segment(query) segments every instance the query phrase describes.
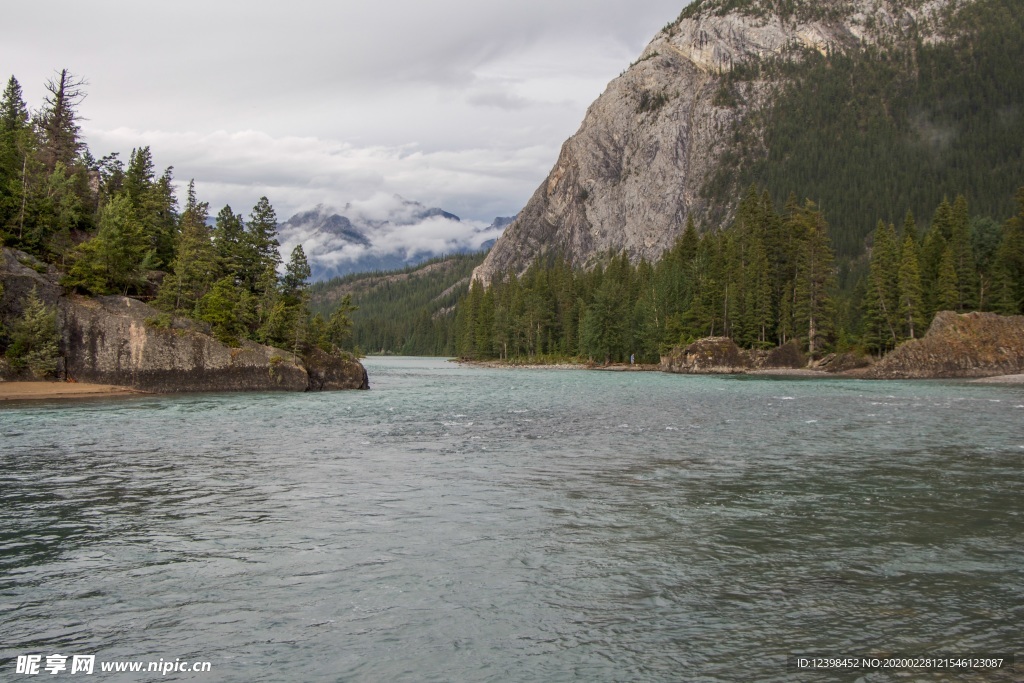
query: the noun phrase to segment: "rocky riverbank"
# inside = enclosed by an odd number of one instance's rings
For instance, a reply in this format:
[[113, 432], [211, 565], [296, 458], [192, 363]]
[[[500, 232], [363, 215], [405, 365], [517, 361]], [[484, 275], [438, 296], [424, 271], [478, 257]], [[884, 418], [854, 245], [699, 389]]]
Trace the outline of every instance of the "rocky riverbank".
[[[234, 348], [215, 339], [204, 325], [184, 318], [162, 319], [158, 310], [143, 302], [123, 296], [88, 297], [66, 293], [59, 283], [59, 272], [19, 252], [4, 248], [0, 260], [0, 284], [4, 288], [0, 303], [0, 319], [12, 320], [20, 315], [31, 290], [43, 303], [56, 309], [60, 336], [57, 378], [90, 384], [111, 385], [153, 392], [236, 391], [295, 391], [369, 388], [364, 367], [351, 355], [331, 355], [315, 350], [302, 357], [285, 350], [246, 341]], [[1, 380], [31, 379], [9, 368], [0, 370]]]
[[727, 337], [710, 337], [698, 340], [684, 347], [677, 347], [661, 358], [660, 369], [665, 372], [681, 374], [738, 374], [753, 373], [766, 374], [784, 371], [790, 374], [808, 371], [808, 359], [794, 342], [769, 350], [745, 350], [738, 347], [733, 340]]
[[662, 358], [661, 369], [666, 372], [685, 374], [790, 374], [875, 379], [922, 379], [1008, 377], [1005, 382], [1014, 382], [1013, 377], [1024, 372], [1024, 316], [1002, 316], [992, 313], [958, 313], [946, 311], [937, 314], [924, 337], [906, 342], [877, 362], [868, 357], [855, 354], [830, 354], [817, 361], [806, 359], [794, 343], [766, 351], [741, 349], [728, 337], [712, 337], [698, 340], [684, 347], [677, 347]]
[[1018, 374], [1024, 372], [1024, 316], [1002, 316], [992, 313], [974, 313], [958, 314], [947, 311], [936, 314], [925, 336], [920, 339], [907, 341], [867, 370], [863, 376], [870, 378], [893, 379], [947, 378], [976, 378]]
[[1024, 383], [1024, 316], [1002, 316], [992, 313], [938, 312], [924, 338], [906, 342], [879, 361], [856, 353], [829, 354], [818, 360], [808, 359], [795, 342], [767, 350], [744, 350], [727, 337], [709, 337], [673, 349], [662, 357], [660, 366], [615, 364], [607, 366], [583, 363], [566, 363], [546, 364], [510, 361], [459, 361], [469, 365], [500, 368], [559, 369], [588, 369], [610, 371], [642, 371], [657, 370], [677, 374], [742, 374], [811, 377], [836, 377], [874, 379], [988, 378], [987, 383]]

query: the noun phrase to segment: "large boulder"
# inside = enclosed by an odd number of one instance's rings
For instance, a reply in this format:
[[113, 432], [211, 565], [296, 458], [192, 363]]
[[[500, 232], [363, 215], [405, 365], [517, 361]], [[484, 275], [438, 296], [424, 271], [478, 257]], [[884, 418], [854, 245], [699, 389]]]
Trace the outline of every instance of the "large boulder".
[[770, 349], [743, 350], [738, 347], [733, 340], [727, 337], [710, 337], [700, 339], [684, 347], [676, 347], [662, 357], [660, 369], [665, 372], [684, 374], [742, 374], [752, 372], [758, 372], [802, 369], [807, 367], [808, 361], [797, 342], [792, 342]]
[[708, 337], [696, 341], [681, 349], [677, 347], [661, 359], [661, 371], [684, 374], [732, 374], [745, 372], [752, 366], [748, 354], [740, 350], [733, 340], [727, 337]]
[[314, 348], [304, 354], [304, 361], [308, 375], [308, 387], [309, 391], [355, 389], [369, 389], [368, 377], [365, 369], [354, 356], [344, 353], [340, 355], [328, 354], [318, 348]]
[[946, 311], [937, 313], [924, 337], [904, 343], [866, 371], [865, 377], [884, 379], [982, 377], [1024, 373], [1024, 316], [1002, 316], [992, 313], [972, 313], [962, 314]]

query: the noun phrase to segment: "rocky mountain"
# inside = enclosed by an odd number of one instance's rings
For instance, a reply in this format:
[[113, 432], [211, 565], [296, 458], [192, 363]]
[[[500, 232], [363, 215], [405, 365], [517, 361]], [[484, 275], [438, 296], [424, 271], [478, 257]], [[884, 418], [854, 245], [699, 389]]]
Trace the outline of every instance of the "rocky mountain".
[[690, 217], [702, 229], [713, 229], [728, 221], [745, 188], [754, 183], [767, 188], [779, 204], [792, 191], [819, 201], [835, 229], [833, 239], [842, 254], [857, 254], [878, 218], [900, 221], [907, 210], [930, 211], [948, 193], [969, 192], [973, 208], [1009, 214], [1009, 199], [1022, 176], [1020, 132], [1024, 132], [1024, 81], [1019, 74], [1019, 7], [1009, 0], [696, 0], [658, 34], [637, 59], [590, 107], [577, 133], [564, 143], [555, 166], [473, 276], [485, 280], [507, 270], [521, 272], [542, 253], [557, 252], [578, 266], [589, 266], [609, 250], [628, 253], [632, 259], [656, 259], [682, 232]]
[[489, 248], [512, 219], [499, 218], [487, 226], [465, 222], [450, 212], [393, 195], [375, 197], [366, 201], [348, 203], [339, 210], [323, 205], [296, 214], [279, 226], [279, 239], [286, 259], [295, 245], [302, 244], [310, 264], [314, 282], [354, 273], [394, 270], [418, 264], [443, 254], [466, 253]]

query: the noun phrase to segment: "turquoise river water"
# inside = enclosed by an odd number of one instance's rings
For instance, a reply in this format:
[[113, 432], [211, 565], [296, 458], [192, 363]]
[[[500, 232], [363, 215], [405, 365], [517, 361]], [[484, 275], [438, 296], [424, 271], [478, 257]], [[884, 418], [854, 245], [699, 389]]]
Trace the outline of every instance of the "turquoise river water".
[[[0, 406], [0, 680], [34, 680], [17, 672], [19, 656], [94, 655], [98, 680], [295, 681], [556, 681], [1021, 680], [1024, 668], [952, 673], [897, 670], [804, 673], [790, 668], [794, 656], [1021, 654], [1024, 589], [1024, 387], [944, 382], [891, 382], [684, 376], [647, 373], [466, 368], [437, 359], [370, 359], [370, 392], [153, 396]], [[210, 662], [210, 672], [101, 673], [101, 661]], [[46, 680], [76, 679], [68, 669]]]

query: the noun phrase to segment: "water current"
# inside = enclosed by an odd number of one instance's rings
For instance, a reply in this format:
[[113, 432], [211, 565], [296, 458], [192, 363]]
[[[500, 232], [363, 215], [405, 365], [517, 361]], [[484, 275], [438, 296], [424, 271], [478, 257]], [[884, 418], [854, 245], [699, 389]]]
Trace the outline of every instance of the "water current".
[[[18, 655], [94, 655], [100, 680], [293, 681], [573, 681], [1018, 680], [1022, 670], [968, 674], [891, 672], [799, 673], [788, 667], [791, 656], [989, 654], [1020, 652], [1024, 605], [1024, 387], [944, 382], [895, 382], [680, 376], [651, 373], [466, 368], [437, 359], [370, 359], [370, 392], [153, 396], [0, 406], [0, 679], [33, 680], [15, 673]], [[101, 673], [101, 661], [210, 661], [211, 672]]]

